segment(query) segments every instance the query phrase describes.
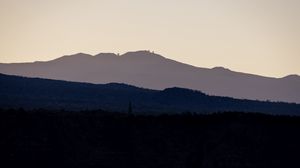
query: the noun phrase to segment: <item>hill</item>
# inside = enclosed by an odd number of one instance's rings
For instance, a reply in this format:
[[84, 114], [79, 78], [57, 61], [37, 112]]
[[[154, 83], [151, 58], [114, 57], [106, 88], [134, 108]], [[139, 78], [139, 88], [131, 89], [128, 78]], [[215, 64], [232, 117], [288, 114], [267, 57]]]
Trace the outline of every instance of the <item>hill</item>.
[[221, 111], [258, 112], [271, 114], [292, 115], [300, 115], [300, 104], [268, 102], [247, 100], [242, 100], [226, 97], [210, 96], [198, 91], [180, 88], [169, 88], [162, 90], [155, 90], [140, 88], [124, 84], [113, 83], [107, 84], [95, 84], [71, 82], [45, 79], [20, 77], [0, 74], [0, 108], [20, 108], [31, 109], [42, 108], [47, 109], [84, 110], [92, 110], [99, 109], [123, 112], [127, 112], [130, 103], [132, 104], [134, 113], [148, 113], [152, 114], [163, 113], [180, 113], [184, 112], [207, 113], [211, 113]]

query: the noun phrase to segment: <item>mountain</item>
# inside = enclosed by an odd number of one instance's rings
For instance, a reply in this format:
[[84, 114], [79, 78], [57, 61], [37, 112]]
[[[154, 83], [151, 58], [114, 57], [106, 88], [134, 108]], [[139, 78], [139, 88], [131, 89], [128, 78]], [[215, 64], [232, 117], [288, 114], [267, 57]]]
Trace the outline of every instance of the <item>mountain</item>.
[[149, 51], [137, 51], [126, 53], [120, 56], [112, 53], [101, 53], [94, 56], [82, 53], [68, 56], [64, 56], [54, 60], [45, 62], [22, 63], [4, 64], [0, 64], [0, 73], [14, 75], [72, 81], [81, 82], [85, 82], [97, 84], [112, 83], [124, 83], [140, 87], [160, 90], [171, 87], [179, 87], [202, 91], [208, 95], [227, 96], [242, 99], [261, 100], [265, 100], [300, 103], [300, 77], [297, 75], [292, 75], [282, 78], [274, 78], [255, 75], [231, 71], [222, 67], [218, 67], [210, 69], [197, 67], [175, 61]]
[[132, 104], [134, 112], [149, 113], [153, 114], [158, 113], [178, 113], [185, 112], [208, 113], [223, 111], [258, 112], [271, 114], [292, 115], [300, 115], [300, 104], [286, 103], [267, 102], [247, 100], [242, 100], [225, 97], [210, 96], [198, 91], [180, 88], [169, 88], [162, 90], [155, 90], [139, 88], [125, 84], [112, 83], [108, 84], [95, 84], [72, 82], [44, 79], [13, 76], [0, 74], [0, 108], [18, 108], [33, 109], [40, 108], [49, 109], [84, 110], [91, 110], [100, 109], [114, 111], [127, 112], [130, 103]]

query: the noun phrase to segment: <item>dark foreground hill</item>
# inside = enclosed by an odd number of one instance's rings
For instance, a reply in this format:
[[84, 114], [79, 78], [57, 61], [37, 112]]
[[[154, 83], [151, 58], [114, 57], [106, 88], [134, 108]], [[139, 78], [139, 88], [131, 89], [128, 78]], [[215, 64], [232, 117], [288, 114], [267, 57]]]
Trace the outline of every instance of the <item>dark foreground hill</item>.
[[84, 168], [199, 168], [271, 168], [278, 167], [283, 168], [300, 167], [300, 138], [299, 134], [300, 124], [300, 117], [271, 116], [253, 113], [229, 113], [206, 115], [169, 115], [155, 116], [129, 115], [122, 113], [108, 113], [104, 111], [92, 111], [74, 112], [41, 110], [37, 111], [11, 110], [0, 110], [0, 161], [0, 167], [31, 167], [56, 168], [61, 167]]
[[170, 88], [163, 90], [150, 90], [122, 84], [110, 83], [112, 84], [95, 84], [81, 83], [61, 81], [13, 76], [0, 74], [0, 108], [14, 108], [35, 109], [40, 108], [49, 109], [82, 110], [92, 110], [99, 109], [123, 112], [127, 112], [130, 103], [134, 113], [149, 113], [153, 114], [160, 113], [180, 113], [185, 112], [208, 113], [223, 111], [258, 112], [271, 114], [292, 115], [300, 115], [300, 105], [298, 104], [269, 102], [242, 100], [225, 97], [209, 96], [201, 92], [187, 89], [177, 88]]

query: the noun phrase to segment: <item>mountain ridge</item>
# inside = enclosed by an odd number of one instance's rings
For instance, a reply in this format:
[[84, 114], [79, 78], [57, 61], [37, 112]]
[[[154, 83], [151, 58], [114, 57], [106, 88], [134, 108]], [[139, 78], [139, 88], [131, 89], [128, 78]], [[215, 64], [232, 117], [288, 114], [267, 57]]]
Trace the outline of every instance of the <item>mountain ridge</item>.
[[51, 60], [40, 61], [26, 62], [19, 62], [13, 63], [15, 62], [7, 63], [0, 63], [0, 65], [4, 65], [23, 64], [42, 63], [49, 62], [61, 59], [75, 57], [81, 55], [87, 56], [91, 58], [104, 57], [102, 56], [111, 58], [113, 57], [117, 57], [119, 58], [127, 55], [131, 53], [135, 53], [147, 52], [154, 55], [160, 56], [160, 57], [165, 59], [170, 60], [186, 65], [193, 67], [198, 68], [209, 70], [226, 71], [250, 75], [267, 78], [276, 79], [280, 79], [292, 77], [295, 78], [299, 78], [300, 80], [300, 75], [296, 74], [288, 74], [284, 76], [280, 77], [274, 77], [263, 75], [251, 73], [243, 72], [234, 70], [221, 66], [216, 66], [211, 68], [207, 68], [193, 65], [186, 63], [180, 62], [176, 60], [170, 59], [150, 51], [146, 50], [140, 50], [136, 51], [133, 51], [127, 52], [123, 54], [119, 54], [107, 52], [101, 52], [95, 55], [84, 53], [81, 52], [69, 55], [65, 55]]
[[174, 87], [178, 87], [187, 88], [195, 90], [200, 90], [210, 95], [225, 96], [244, 99], [259, 100], [266, 100], [290, 102], [300, 103], [300, 77], [297, 75], [291, 75], [281, 78], [268, 77], [252, 74], [232, 71], [223, 67], [207, 68], [202, 68], [172, 60], [155, 53], [143, 49], [142, 51], [130, 52], [120, 55], [112, 53], [100, 53], [94, 56], [88, 54], [80, 53], [74, 55], [64, 56], [51, 61], [30, 63], [0, 64], [0, 73], [31, 77], [37, 77], [60, 80], [64, 80], [78, 82], [83, 82], [99, 84], [104, 83], [124, 83], [140, 87], [160, 90], [165, 88]]

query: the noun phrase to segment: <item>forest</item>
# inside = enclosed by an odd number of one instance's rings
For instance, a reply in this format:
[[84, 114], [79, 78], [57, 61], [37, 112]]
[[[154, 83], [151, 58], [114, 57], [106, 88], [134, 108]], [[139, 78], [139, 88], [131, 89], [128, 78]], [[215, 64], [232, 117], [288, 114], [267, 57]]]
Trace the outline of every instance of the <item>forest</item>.
[[148, 115], [131, 112], [126, 113], [110, 112], [101, 110], [85, 111], [52, 110], [38, 109], [33, 110], [15, 109], [0, 109], [0, 154], [1, 158], [0, 167], [62, 167], [87, 168], [91, 167], [112, 168], [130, 167], [143, 168], [227, 168], [242, 167], [246, 168], [275, 167], [300, 167], [299, 157], [300, 153], [300, 117], [294, 116], [280, 116], [255, 113], [228, 112], [224, 113], [215, 113], [207, 115], [194, 113]]

